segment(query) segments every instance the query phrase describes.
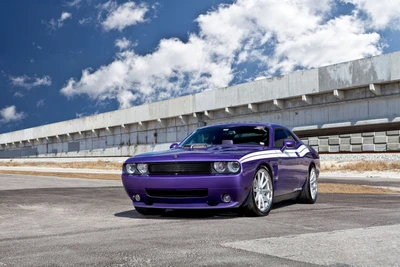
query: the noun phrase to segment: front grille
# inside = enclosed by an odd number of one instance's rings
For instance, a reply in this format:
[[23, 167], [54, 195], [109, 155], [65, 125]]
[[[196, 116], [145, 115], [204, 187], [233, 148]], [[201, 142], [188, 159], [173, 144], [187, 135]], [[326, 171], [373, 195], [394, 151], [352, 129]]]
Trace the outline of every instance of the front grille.
[[157, 197], [178, 198], [188, 198], [203, 197], [207, 197], [208, 193], [208, 189], [183, 189], [185, 190], [179, 189], [146, 189], [146, 192], [148, 196], [153, 197]]
[[149, 173], [152, 174], [210, 174], [212, 171], [212, 166], [211, 162], [175, 162], [171, 163], [149, 163]]

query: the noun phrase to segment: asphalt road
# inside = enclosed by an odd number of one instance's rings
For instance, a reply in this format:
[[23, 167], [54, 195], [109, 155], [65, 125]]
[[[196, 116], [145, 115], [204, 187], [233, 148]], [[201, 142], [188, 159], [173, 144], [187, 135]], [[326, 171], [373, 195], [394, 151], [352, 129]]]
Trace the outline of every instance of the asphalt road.
[[320, 194], [317, 203], [313, 205], [297, 204], [291, 201], [276, 205], [268, 217], [258, 218], [239, 217], [233, 212], [215, 213], [179, 211], [169, 211], [162, 217], [145, 217], [135, 212], [119, 181], [105, 181], [7, 175], [0, 175], [0, 266], [187, 266], [310, 266], [319, 265], [342, 266], [400, 266], [400, 195], [350, 195]]

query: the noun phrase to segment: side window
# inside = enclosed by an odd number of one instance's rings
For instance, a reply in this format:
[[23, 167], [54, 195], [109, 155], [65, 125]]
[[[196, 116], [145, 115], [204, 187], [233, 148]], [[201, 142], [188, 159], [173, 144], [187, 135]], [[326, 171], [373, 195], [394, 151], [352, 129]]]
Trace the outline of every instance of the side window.
[[287, 136], [287, 138], [285, 139], [289, 140], [293, 140], [297, 142], [295, 137], [293, 136], [291, 132], [286, 130]]
[[284, 139], [285, 141], [288, 137], [287, 132], [283, 129], [275, 129], [274, 142], [274, 147], [277, 148], [281, 148], [283, 145]]

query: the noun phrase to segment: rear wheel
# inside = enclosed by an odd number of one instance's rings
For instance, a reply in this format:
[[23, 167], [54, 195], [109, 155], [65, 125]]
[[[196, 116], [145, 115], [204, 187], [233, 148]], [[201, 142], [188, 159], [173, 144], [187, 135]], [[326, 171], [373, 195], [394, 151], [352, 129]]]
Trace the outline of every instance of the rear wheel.
[[270, 211], [272, 207], [274, 194], [272, 178], [269, 172], [265, 167], [260, 167], [262, 168], [258, 169], [254, 177], [251, 191], [245, 205], [242, 208], [244, 215], [251, 216], [266, 216]]
[[298, 199], [299, 202], [311, 204], [315, 203], [317, 199], [318, 193], [318, 184], [316, 172], [315, 167], [311, 167], [309, 171], [309, 172], [306, 183], [303, 188], [302, 192]]
[[143, 215], [162, 215], [165, 211], [165, 209], [151, 208], [145, 208], [139, 207], [135, 207], [135, 210], [139, 213]]

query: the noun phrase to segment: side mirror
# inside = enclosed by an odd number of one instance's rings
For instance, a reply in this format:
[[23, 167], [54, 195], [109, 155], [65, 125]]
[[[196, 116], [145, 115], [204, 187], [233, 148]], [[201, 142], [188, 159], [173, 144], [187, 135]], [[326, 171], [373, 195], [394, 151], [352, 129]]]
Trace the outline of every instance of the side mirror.
[[293, 140], [284, 140], [283, 147], [281, 149], [282, 153], [285, 149], [290, 148], [295, 148], [296, 146], [296, 142]]
[[179, 146], [179, 144], [178, 143], [175, 143], [171, 144], [169, 148], [172, 149], [173, 149]]

